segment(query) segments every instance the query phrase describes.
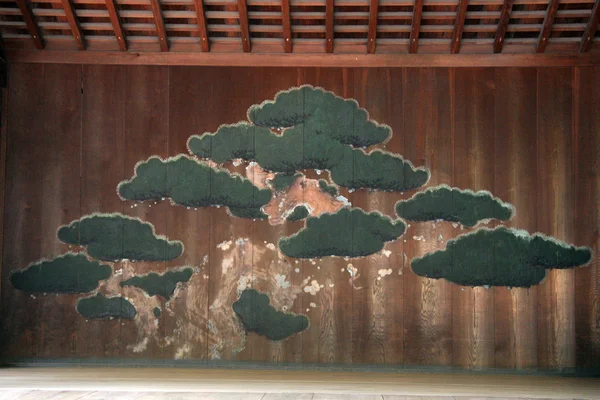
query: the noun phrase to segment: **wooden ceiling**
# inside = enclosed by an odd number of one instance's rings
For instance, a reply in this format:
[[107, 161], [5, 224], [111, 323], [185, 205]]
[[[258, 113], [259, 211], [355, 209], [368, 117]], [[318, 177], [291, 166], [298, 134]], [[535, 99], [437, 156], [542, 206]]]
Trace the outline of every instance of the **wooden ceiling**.
[[21, 55], [25, 51], [34, 50], [38, 53], [77, 51], [98, 54], [107, 52], [188, 54], [221, 53], [231, 55], [249, 53], [268, 55], [289, 53], [328, 57], [326, 53], [341, 54], [428, 54], [432, 55], [481, 54], [524, 54], [545, 53], [571, 55], [599, 50], [600, 46], [600, 0], [0, 0], [0, 31], [9, 62], [10, 54]]

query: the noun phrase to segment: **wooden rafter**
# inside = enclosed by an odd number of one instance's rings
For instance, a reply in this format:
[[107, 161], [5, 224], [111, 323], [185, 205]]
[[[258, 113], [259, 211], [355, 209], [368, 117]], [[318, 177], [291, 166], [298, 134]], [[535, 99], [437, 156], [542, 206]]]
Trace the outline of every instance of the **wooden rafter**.
[[585, 52], [589, 51], [592, 45], [596, 32], [597, 28], [600, 23], [600, 0], [597, 0], [592, 11], [585, 31], [580, 45], [580, 52]]
[[291, 53], [292, 51], [291, 23], [290, 10], [290, 0], [281, 0], [282, 14], [282, 24], [284, 43], [284, 49], [286, 53]]
[[33, 14], [26, 0], [17, 0], [17, 4], [19, 8], [30, 35], [38, 49], [44, 49], [44, 42], [39, 30], [38, 26], [33, 17]]
[[416, 53], [418, 48], [418, 40], [419, 36], [422, 13], [423, 6], [424, 0], [416, 0], [415, 3], [413, 12], [411, 32], [409, 42], [409, 53]]
[[121, 21], [120, 23], [119, 17], [115, 5], [114, 0], [105, 0], [110, 19], [112, 24], [119, 47], [120, 51], [127, 51], [127, 46], [125, 36], [122, 30]]
[[201, 42], [202, 50], [204, 52], [210, 51], [210, 46], [204, 7], [203, 0], [194, 0], [197, 19], [198, 29]]
[[538, 38], [537, 45], [537, 53], [543, 53], [545, 49], [552, 30], [553, 22], [557, 12], [560, 0], [551, 0], [548, 6], [544, 20], [543, 25]]
[[158, 0], [150, 0], [152, 8], [152, 12], [154, 17], [156, 28], [157, 35], [159, 40], [160, 46], [161, 51], [165, 52], [169, 50], [168, 42], [165, 28], [161, 8]]
[[501, 11], [501, 15], [498, 23], [498, 27], [495, 38], [494, 43], [494, 53], [501, 53], [504, 43], [506, 33], [510, 18], [510, 16], [514, 2], [514, 0], [504, 0], [503, 6]]
[[376, 47], [377, 31], [378, 14], [379, 0], [370, 0], [369, 19], [368, 37], [367, 48], [367, 52], [371, 54], [375, 52]]
[[76, 43], [79, 50], [85, 50], [85, 43], [84, 38], [78, 23], [77, 18], [73, 10], [70, 0], [61, 0], [65, 15]]
[[238, 0], [238, 8], [240, 29], [242, 42], [243, 52], [251, 52], [251, 43], [249, 31], [247, 8], [246, 0]]
[[464, 25], [465, 21], [468, 2], [468, 0], [459, 0], [455, 21], [454, 29], [452, 38], [451, 47], [451, 53], [454, 54], [458, 53], [460, 49], [462, 34], [464, 29]]
[[326, 53], [333, 53], [334, 43], [334, 0], [326, 0]]

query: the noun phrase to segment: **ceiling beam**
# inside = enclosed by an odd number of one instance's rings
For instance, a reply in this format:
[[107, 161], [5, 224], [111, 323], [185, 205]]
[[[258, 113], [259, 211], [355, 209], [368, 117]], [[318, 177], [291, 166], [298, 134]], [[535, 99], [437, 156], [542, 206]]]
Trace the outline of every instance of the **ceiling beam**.
[[376, 48], [377, 31], [378, 17], [378, 12], [379, 0], [370, 0], [369, 17], [368, 39], [367, 46], [367, 52], [370, 54], [374, 53]]
[[514, 0], [504, 0], [503, 4], [496, 34], [494, 42], [494, 53], [501, 53], [503, 48], [506, 33], [510, 18], [510, 16], [514, 2]]
[[334, 43], [334, 0], [326, 0], [326, 53], [333, 53]]
[[369, 54], [350, 54], [336, 53], [325, 57], [321, 54], [313, 53], [298, 54], [270, 53], [220, 53], [212, 51], [208, 53], [196, 52], [121, 52], [87, 51], [83, 52], [59, 51], [6, 50], [6, 58], [13, 63], [52, 63], [75, 64], [138, 65], [238, 66], [317, 67], [346, 67], [350, 65], [354, 67], [523, 67], [593, 66], [600, 64], [600, 52], [594, 52], [565, 54], [553, 53], [536, 54], [524, 53], [486, 54], [387, 54], [383, 53]]
[[550, 0], [546, 13], [542, 27], [538, 38], [537, 45], [537, 53], [542, 53], [544, 52], [550, 36], [552, 29], [553, 22], [557, 12], [560, 0]]
[[596, 32], [597, 28], [600, 23], [600, 0], [597, 0], [592, 11], [585, 31], [581, 43], [579, 52], [585, 52], [589, 51], [592, 45]]
[[198, 29], [199, 36], [200, 36], [202, 51], [206, 52], [210, 51], [210, 46], [207, 28], [207, 24], [206, 20], [204, 7], [203, 0], [194, 0], [195, 7], [197, 19]]
[[454, 29], [452, 37], [451, 46], [451, 53], [454, 54], [458, 53], [460, 49], [461, 40], [464, 27], [465, 20], [468, 2], [468, 0], [459, 0], [455, 22]]
[[75, 14], [72, 7], [70, 0], [61, 0], [64, 11], [66, 17], [77, 46], [79, 50], [85, 50], [85, 43], [83, 35], [81, 31]]
[[423, 6], [424, 0], [416, 0], [413, 11], [412, 24], [410, 36], [409, 41], [409, 53], [417, 53], [420, 28], [422, 13]]
[[246, 0], [238, 0], [237, 4], [238, 4], [239, 21], [241, 34], [242, 43], [242, 47], [244, 52], [251, 52], [251, 41], [250, 37], [248, 20], [247, 7]]
[[30, 35], [32, 38], [37, 48], [41, 50], [45, 47], [43, 39], [39, 31], [39, 28], [33, 17], [33, 14], [26, 0], [16, 0], [18, 6], [25, 22]]
[[119, 47], [120, 51], [127, 51], [127, 45], [124, 33], [123, 33], [121, 24], [119, 18], [118, 13], [115, 6], [114, 0], [106, 0], [106, 5], [113, 28]]
[[282, 14], [282, 23], [284, 43], [284, 49], [286, 53], [291, 53], [292, 51], [291, 23], [290, 10], [290, 0], [281, 0]]
[[169, 49], [168, 41], [164, 24], [161, 8], [158, 0], [150, 0], [150, 1], [152, 7], [152, 11], [155, 23], [157, 36], [159, 40], [160, 48], [162, 52], [167, 52]]

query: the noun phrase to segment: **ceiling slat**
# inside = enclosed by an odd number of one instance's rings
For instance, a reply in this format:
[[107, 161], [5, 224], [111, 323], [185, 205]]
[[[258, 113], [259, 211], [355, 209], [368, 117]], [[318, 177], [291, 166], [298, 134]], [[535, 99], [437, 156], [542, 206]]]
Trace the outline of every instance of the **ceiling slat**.
[[334, 43], [333, 44], [334, 38], [334, 0], [326, 0], [326, 53], [333, 53]]
[[413, 12], [412, 21], [411, 31], [409, 41], [409, 53], [417, 53], [419, 36], [423, 5], [424, 1], [422, 0], [416, 0]]
[[508, 24], [510, 19], [510, 16], [514, 2], [514, 0], [504, 0], [500, 18], [498, 23], [498, 27], [494, 43], [494, 53], [501, 53], [503, 46]]
[[202, 50], [204, 52], [210, 51], [210, 45], [208, 36], [206, 19], [204, 7], [203, 0], [194, 0], [195, 7], [197, 19], [198, 31], [200, 37]]
[[29, 33], [38, 49], [44, 49], [44, 42], [42, 37], [40, 34], [37, 24], [34, 19], [30, 8], [28, 4], [25, 0], [17, 0], [17, 4], [21, 12], [23, 18], [27, 26]]
[[454, 54], [458, 53], [460, 49], [460, 45], [464, 28], [464, 24], [467, 10], [468, 0], [459, 0], [455, 22], [453, 34], [451, 44], [451, 53]]
[[600, 23], [600, 0], [598, 0], [595, 4], [593, 9], [585, 31], [582, 38], [579, 52], [586, 52], [590, 50], [596, 33], [597, 28]]
[[378, 14], [379, 0], [370, 0], [369, 17], [368, 41], [367, 44], [367, 52], [370, 54], [374, 53], [376, 48], [377, 32]]
[[125, 36], [122, 30], [121, 23], [113, 0], [106, 0], [106, 5], [109, 15], [113, 29], [115, 33], [119, 47], [120, 51], [127, 51], [127, 46]]
[[284, 49], [286, 53], [292, 53], [292, 41], [291, 30], [290, 7], [290, 0], [281, 0], [281, 5], [282, 11], [281, 15], [283, 35], [284, 41]]
[[150, 0], [152, 8], [152, 12], [154, 17], [156, 28], [156, 33], [159, 40], [160, 47], [161, 51], [165, 52], [169, 50], [168, 42], [163, 19], [161, 8], [158, 0]]
[[79, 50], [85, 50], [85, 41], [82, 33], [78, 24], [78, 22], [73, 10], [70, 0], [62, 0], [62, 5], [64, 10], [65, 16], [67, 19], [74, 39], [76, 43]]
[[247, 7], [246, 0], [238, 0], [237, 5], [238, 3], [238, 8], [240, 28], [241, 34], [242, 43], [242, 47], [244, 52], [251, 52], [251, 41], [249, 32], [248, 21]]
[[553, 22], [557, 12], [560, 0], [550, 0], [546, 13], [543, 25], [538, 38], [537, 47], [537, 52], [542, 53], [544, 52], [548, 42], [552, 29]]

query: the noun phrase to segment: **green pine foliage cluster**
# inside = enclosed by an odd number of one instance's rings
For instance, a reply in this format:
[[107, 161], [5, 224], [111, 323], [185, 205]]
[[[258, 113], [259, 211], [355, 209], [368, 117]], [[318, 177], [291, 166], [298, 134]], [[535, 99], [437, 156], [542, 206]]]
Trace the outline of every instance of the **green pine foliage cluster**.
[[135, 307], [127, 300], [121, 296], [107, 298], [101, 293], [99, 293], [94, 296], [79, 299], [76, 306], [77, 312], [88, 319], [104, 319], [108, 318], [123, 319], [134, 319], [137, 313]]
[[454, 239], [448, 241], [445, 249], [429, 253], [420, 258], [414, 258], [411, 263], [412, 270], [419, 276], [436, 279], [442, 278], [457, 284], [467, 286], [493, 286], [528, 287], [538, 284], [545, 278], [547, 268], [569, 268], [585, 264], [591, 260], [591, 249], [583, 247], [576, 247], [538, 233], [531, 235], [525, 231], [499, 227], [492, 230], [484, 229], [461, 235]]
[[292, 222], [298, 221], [306, 219], [309, 215], [309, 211], [305, 205], [300, 205], [295, 207], [291, 213], [287, 216], [286, 220]]
[[297, 258], [314, 258], [330, 256], [361, 257], [381, 251], [386, 242], [395, 240], [405, 232], [405, 223], [401, 220], [393, 220], [377, 212], [366, 213], [361, 209], [342, 208], [335, 213], [325, 213], [318, 217], [308, 217], [305, 227], [292, 236], [281, 238], [279, 242], [280, 250], [287, 256]]
[[247, 179], [223, 169], [216, 169], [185, 155], [181, 155], [163, 160], [159, 157], [153, 156], [138, 164], [135, 169], [135, 174], [131, 179], [121, 182], [118, 186], [118, 192], [122, 199], [141, 201], [158, 200], [169, 197], [176, 204], [189, 207], [227, 206], [232, 215], [244, 218], [267, 218], [260, 208], [271, 200], [271, 192], [266, 189], [259, 189]]
[[59, 228], [57, 234], [59, 239], [65, 243], [75, 245], [86, 246], [88, 254], [93, 258], [105, 261], [114, 261], [124, 259], [136, 261], [167, 261], [179, 257], [183, 252], [183, 244], [179, 241], [170, 241], [164, 237], [157, 236], [152, 225], [135, 218], [118, 213], [111, 214], [95, 214], [87, 215], [66, 225]]
[[338, 196], [338, 190], [336, 186], [334, 185], [329, 185], [327, 181], [323, 179], [319, 179], [318, 183], [321, 190], [326, 193], [333, 197], [334, 197]]
[[[274, 172], [290, 175], [305, 169], [329, 170], [331, 178], [337, 185], [352, 189], [366, 188], [389, 191], [403, 191], [417, 188], [425, 184], [429, 178], [429, 172], [423, 168], [416, 168], [400, 156], [379, 150], [366, 153], [365, 148], [377, 144], [383, 144], [389, 139], [391, 132], [390, 128], [370, 120], [366, 111], [353, 100], [345, 100], [321, 89], [310, 86], [304, 86], [279, 93], [274, 100], [250, 107], [248, 115], [250, 121], [229, 125], [222, 125], [216, 132], [192, 136], [188, 141], [188, 150], [199, 157], [221, 163], [239, 158], [249, 161], [256, 161], [261, 167]], [[271, 128], [284, 129], [282, 134], [273, 133]]]
[[232, 308], [241, 321], [244, 328], [247, 333], [252, 332], [256, 333], [274, 341], [282, 340], [296, 333], [298, 333], [308, 328], [309, 324], [308, 318], [304, 315], [299, 315], [291, 313], [285, 313], [277, 310], [270, 304], [270, 300], [268, 296], [259, 292], [254, 289], [246, 289], [242, 293], [239, 299], [233, 303]]
[[415, 194], [409, 200], [399, 201], [396, 205], [396, 214], [406, 220], [419, 222], [441, 220], [461, 223], [463, 226], [472, 227], [482, 220], [495, 219], [505, 221], [510, 219], [513, 214], [513, 206], [503, 202], [489, 192], [483, 191], [474, 192], [470, 190], [463, 190], [445, 185], [440, 185]]
[[134, 276], [120, 283], [120, 287], [131, 286], [140, 288], [150, 296], [160, 296], [167, 300], [169, 300], [174, 293], [178, 283], [189, 281], [194, 272], [191, 266], [177, 270], [171, 270], [162, 274], [158, 274], [153, 272], [143, 276]]
[[282, 173], [278, 173], [270, 182], [271, 187], [277, 192], [283, 191], [287, 189], [296, 182], [296, 180], [304, 175], [301, 173], [290, 174]]
[[34, 263], [22, 270], [14, 271], [10, 276], [11, 283], [16, 289], [31, 293], [86, 293], [97, 289], [99, 282], [109, 278], [113, 271], [110, 266], [102, 264], [97, 261], [90, 261], [83, 253], [67, 253], [50, 260], [42, 260]]

